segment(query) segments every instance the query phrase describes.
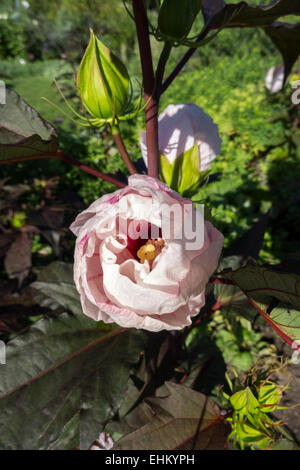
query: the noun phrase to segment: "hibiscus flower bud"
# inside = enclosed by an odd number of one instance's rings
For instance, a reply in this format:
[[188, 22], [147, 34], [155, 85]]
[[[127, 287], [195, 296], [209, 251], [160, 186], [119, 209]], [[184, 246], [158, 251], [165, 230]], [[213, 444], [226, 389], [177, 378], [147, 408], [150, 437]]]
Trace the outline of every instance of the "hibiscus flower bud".
[[[176, 105], [170, 105], [159, 115], [158, 122], [160, 161], [160, 171], [162, 179], [173, 189], [184, 195], [192, 196], [197, 191], [202, 178], [201, 173], [207, 170], [221, 150], [221, 140], [219, 136], [218, 127], [209, 116], [199, 107], [194, 104], [178, 104]], [[142, 130], [141, 137], [141, 149], [144, 160], [147, 166], [146, 132]]]
[[109, 323], [114, 322], [123, 327], [130, 327], [152, 331], [171, 330], [178, 330], [191, 324], [191, 318], [198, 314], [205, 301], [205, 291], [206, 285], [217, 266], [223, 243], [223, 235], [205, 219], [200, 209], [196, 210], [191, 200], [182, 197], [157, 179], [137, 174], [129, 177], [129, 185], [111, 194], [104, 195], [78, 216], [70, 228], [77, 237], [75, 250], [74, 279], [80, 295], [83, 312], [94, 320]]
[[172, 41], [179, 41], [186, 38], [192, 27], [194, 21], [201, 8], [202, 0], [164, 0], [159, 12], [158, 23], [158, 32], [166, 39]]
[[99, 119], [113, 119], [123, 113], [127, 105], [129, 92], [129, 76], [125, 66], [95, 35], [91, 29], [91, 34], [90, 41], [79, 68], [77, 80], [77, 84], [83, 104], [92, 116]]
[[274, 94], [278, 92], [282, 89], [284, 82], [284, 66], [283, 64], [279, 64], [279, 65], [271, 67], [268, 72], [265, 79], [265, 85], [271, 94]]

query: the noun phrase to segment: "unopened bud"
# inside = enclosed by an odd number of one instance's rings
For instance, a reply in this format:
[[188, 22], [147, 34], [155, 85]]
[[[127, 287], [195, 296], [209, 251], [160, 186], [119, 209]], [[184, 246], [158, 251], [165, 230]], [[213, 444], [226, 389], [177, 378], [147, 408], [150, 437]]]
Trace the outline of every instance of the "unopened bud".
[[91, 38], [79, 68], [77, 80], [77, 84], [82, 101], [84, 105], [92, 116], [99, 119], [112, 119], [124, 113], [128, 101], [129, 87], [129, 76], [125, 66], [95, 35], [91, 29]]

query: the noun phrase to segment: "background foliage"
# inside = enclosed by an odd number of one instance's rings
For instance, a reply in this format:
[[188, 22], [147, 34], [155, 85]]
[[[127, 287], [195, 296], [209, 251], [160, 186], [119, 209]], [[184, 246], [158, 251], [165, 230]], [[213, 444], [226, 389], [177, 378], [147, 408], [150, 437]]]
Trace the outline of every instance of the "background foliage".
[[[26, 395], [26, 376], [7, 384], [5, 369], [0, 385], [3, 394], [1, 423], [9, 436], [0, 442], [3, 448], [60, 448], [89, 447], [98, 431], [108, 430], [117, 438], [129, 433], [127, 445], [133, 445], [131, 433], [136, 431], [138, 425], [153, 426], [142, 400], [158, 390], [166, 394], [163, 381], [170, 379], [216, 398], [218, 385], [227, 384], [224, 375], [227, 366], [234, 366], [241, 374], [260, 358], [284, 352], [282, 345], [274, 344], [268, 330], [242, 300], [220, 311], [218, 301], [232, 298], [232, 291], [215, 287], [212, 305], [215, 313], [181, 336], [173, 337], [171, 350], [167, 335], [136, 335], [132, 332], [118, 336], [109, 363], [90, 370], [96, 390], [101, 381], [107, 380], [105, 368], [116, 369], [121, 375], [111, 377], [111, 392], [101, 391], [106, 396], [113, 396], [117, 403], [97, 403], [89, 386], [84, 386], [68, 372], [68, 363], [59, 363], [66, 354], [72, 357], [81, 346], [81, 329], [87, 330], [90, 348], [76, 366], [86, 371], [103, 345], [93, 345], [94, 339], [116, 333], [79, 316], [78, 300], [70, 285], [62, 283], [73, 259], [74, 239], [67, 228], [77, 213], [101, 195], [116, 188], [54, 159], [1, 166], [0, 188], [0, 248], [1, 262], [0, 339], [11, 340], [11, 367], [15, 367], [22, 353], [29, 365], [31, 395]], [[270, 39], [260, 30], [238, 29], [225, 30], [206, 47], [199, 49], [161, 100], [161, 110], [170, 103], [195, 103], [204, 109], [218, 124], [223, 143], [221, 153], [211, 167], [211, 177], [194, 199], [203, 201], [210, 208], [214, 224], [225, 236], [225, 246], [230, 256], [230, 247], [265, 216], [265, 224], [256, 258], [263, 263], [279, 263], [288, 258], [299, 258], [300, 217], [299, 210], [300, 194], [299, 109], [290, 103], [291, 86], [289, 81], [282, 93], [271, 96], [265, 88], [265, 76], [270, 67], [279, 63], [281, 58]], [[59, 110], [42, 100], [43, 96], [68, 111], [53, 83], [54, 77], [74, 106], [80, 108], [73, 76], [88, 41], [88, 27], [92, 27], [126, 64], [131, 76], [141, 80], [134, 26], [119, 0], [57, 0], [49, 2], [7, 0], [0, 5], [0, 76], [47, 120], [56, 127], [62, 151], [102, 171], [125, 177], [127, 171], [106, 131], [94, 131], [76, 127]], [[18, 438], [24, 417], [20, 409], [12, 418], [6, 410], [9, 402], [28, 403], [54, 381], [60, 384], [60, 394], [34, 411], [34, 425], [22, 444]], [[136, 161], [140, 159], [139, 135], [144, 123], [141, 115], [138, 120], [122, 124], [122, 129], [130, 155]], [[51, 351], [56, 344], [49, 342], [48, 335], [74, 335], [68, 351], [58, 349], [54, 364], [48, 364], [46, 354], [40, 358], [39, 348]], [[155, 398], [148, 407], [166, 411], [166, 424], [170, 419], [168, 407], [176, 393], [184, 401], [184, 390], [168, 384], [169, 399]], [[228, 429], [218, 422], [218, 413], [210, 403], [212, 416], [209, 428], [218, 427], [216, 446], [225, 445]], [[167, 72], [171, 71], [183, 53], [183, 47], [174, 50]], [[142, 344], [146, 344], [152, 371], [146, 370], [145, 358], [138, 355]], [[86, 424], [94, 406], [98, 416], [89, 435]], [[157, 64], [161, 46], [152, 40], [154, 59]], [[125, 342], [130, 343], [129, 352], [118, 369]], [[20, 252], [23, 256], [23, 264], [16, 267], [13, 261]], [[84, 429], [84, 442], [79, 442], [79, 420]], [[53, 413], [61, 417], [60, 425], [48, 419]], [[290, 80], [296, 79], [300, 65], [296, 64]], [[138, 94], [139, 86], [133, 79], [133, 94]], [[50, 372], [42, 377], [37, 373], [44, 368]], [[208, 438], [204, 435], [197, 445], [201, 447]], [[128, 413], [138, 404], [136, 415]], [[198, 416], [191, 405], [191, 418]], [[37, 433], [42, 426], [43, 432], [39, 441]], [[186, 438], [191, 443], [192, 428]], [[63, 422], [63, 434], [58, 430]], [[36, 359], [32, 364], [33, 349]]]

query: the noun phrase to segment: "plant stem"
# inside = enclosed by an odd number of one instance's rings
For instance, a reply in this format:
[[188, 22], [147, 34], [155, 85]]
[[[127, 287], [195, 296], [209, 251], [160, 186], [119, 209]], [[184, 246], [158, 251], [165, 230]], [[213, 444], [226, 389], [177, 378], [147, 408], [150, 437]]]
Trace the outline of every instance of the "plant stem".
[[57, 149], [57, 152], [41, 154], [42, 155], [36, 155], [25, 157], [21, 157], [11, 158], [5, 161], [1, 161], [1, 164], [5, 164], [24, 161], [48, 158], [58, 158], [76, 167], [85, 172], [110, 183], [118, 187], [122, 188], [127, 185], [115, 178], [108, 175], [102, 173], [97, 170], [93, 169], [93, 168], [83, 164], [79, 161], [73, 158], [66, 155], [61, 151]]
[[131, 159], [124, 144], [122, 137], [118, 128], [112, 128], [112, 135], [115, 143], [131, 175], [132, 174], [136, 174], [137, 172], [135, 166], [131, 160]]
[[174, 69], [168, 77], [163, 84], [161, 88], [161, 94], [164, 93], [174, 80], [188, 61], [192, 56], [196, 50], [195, 48], [190, 48], [183, 57], [180, 61], [175, 67]]
[[69, 156], [64, 154], [59, 150], [56, 154], [51, 156], [56, 156], [60, 158], [61, 160], [66, 162], [74, 166], [75, 166], [81, 170], [94, 176], [98, 178], [100, 178], [118, 187], [122, 188], [126, 186], [124, 183], [108, 175], [102, 173], [88, 166], [83, 164], [79, 161]]
[[[190, 48], [176, 66], [167, 79], [166, 79], [161, 88], [161, 94], [165, 92], [166, 90], [177, 76], [188, 61], [192, 56], [196, 50], [196, 48]], [[210, 28], [206, 28], [197, 38], [197, 42], [202, 40], [206, 37], [209, 32]]]
[[146, 136], [147, 148], [148, 170], [148, 175], [153, 177], [158, 178], [159, 172], [158, 129], [158, 99], [154, 96], [155, 86], [155, 80], [149, 34], [147, 14], [142, 0], [132, 0], [134, 16], [136, 26], [142, 70], [145, 102], [148, 102], [146, 109]]
[[172, 47], [171, 43], [167, 42], [165, 42], [163, 49], [160, 56], [156, 72], [156, 84], [155, 95], [158, 101], [161, 94], [162, 83], [165, 70], [165, 67], [171, 52], [172, 48]]

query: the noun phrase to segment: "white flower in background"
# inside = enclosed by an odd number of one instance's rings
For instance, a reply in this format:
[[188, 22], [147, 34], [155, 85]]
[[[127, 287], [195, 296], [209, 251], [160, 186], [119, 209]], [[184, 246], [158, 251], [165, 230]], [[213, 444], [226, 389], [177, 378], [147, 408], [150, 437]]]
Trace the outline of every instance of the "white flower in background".
[[284, 65], [280, 64], [279, 65], [271, 67], [268, 72], [265, 79], [265, 84], [266, 88], [270, 91], [271, 94], [274, 94], [281, 90], [283, 86], [284, 82]]
[[[198, 149], [199, 161], [199, 171], [207, 170], [221, 150], [221, 140], [219, 136], [218, 127], [213, 121], [211, 117], [195, 104], [178, 104], [174, 105], [170, 104], [158, 117], [159, 127], [159, 150], [168, 160], [172, 164], [180, 155], [189, 150], [196, 144]], [[147, 163], [146, 131], [141, 131], [141, 150], [145, 163]]]

